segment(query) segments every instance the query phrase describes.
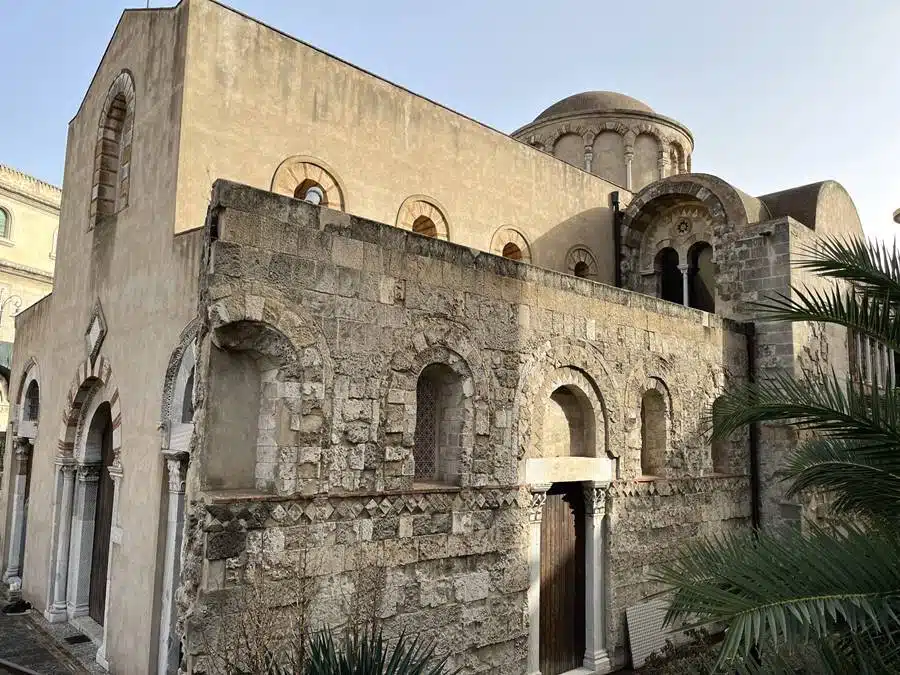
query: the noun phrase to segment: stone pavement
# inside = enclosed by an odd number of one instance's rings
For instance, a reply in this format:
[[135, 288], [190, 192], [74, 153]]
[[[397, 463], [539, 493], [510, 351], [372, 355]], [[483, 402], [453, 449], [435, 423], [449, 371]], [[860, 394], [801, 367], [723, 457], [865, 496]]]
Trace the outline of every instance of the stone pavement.
[[33, 611], [22, 615], [5, 615], [0, 612], [0, 674], [17, 673], [22, 671], [2, 667], [3, 660], [37, 673], [51, 675], [76, 673], [81, 675], [89, 672], [61, 647], [53, 637], [41, 627], [39, 622], [33, 618]]

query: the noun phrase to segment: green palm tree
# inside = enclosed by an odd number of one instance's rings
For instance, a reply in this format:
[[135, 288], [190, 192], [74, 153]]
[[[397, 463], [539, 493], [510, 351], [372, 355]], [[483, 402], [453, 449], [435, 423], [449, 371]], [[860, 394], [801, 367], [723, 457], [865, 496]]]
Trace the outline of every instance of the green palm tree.
[[[713, 438], [724, 438], [745, 425], [768, 422], [786, 423], [811, 432], [790, 457], [785, 471], [789, 496], [808, 490], [827, 492], [832, 497], [830, 525], [811, 525], [803, 531], [745, 532], [689, 543], [677, 559], [660, 567], [654, 576], [672, 593], [666, 621], [671, 625], [685, 621], [695, 626], [726, 625], [726, 631], [716, 668], [733, 672], [878, 673], [900, 672], [900, 389], [867, 386], [857, 377], [840, 378], [833, 374], [822, 379], [784, 374], [728, 390], [712, 410]], [[832, 281], [824, 290], [803, 285], [757, 306], [766, 319], [798, 322], [817, 322], [842, 326], [900, 353], [900, 254], [897, 249], [859, 240], [826, 239], [817, 249], [807, 249], [797, 265]]]

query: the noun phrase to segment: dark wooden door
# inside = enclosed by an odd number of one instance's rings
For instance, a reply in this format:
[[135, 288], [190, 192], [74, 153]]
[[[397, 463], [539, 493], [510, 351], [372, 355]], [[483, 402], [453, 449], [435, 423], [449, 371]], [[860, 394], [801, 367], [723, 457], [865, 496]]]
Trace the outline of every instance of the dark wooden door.
[[556, 484], [549, 490], [543, 511], [541, 532], [540, 643], [540, 667], [542, 675], [557, 675], [582, 666], [585, 648], [585, 526], [583, 494], [580, 483]]
[[99, 410], [96, 414], [107, 414], [101, 437], [101, 468], [98, 486], [92, 550], [89, 602], [89, 616], [100, 625], [104, 624], [107, 573], [111, 528], [114, 485], [107, 469], [113, 461], [112, 444], [112, 426], [108, 408]]

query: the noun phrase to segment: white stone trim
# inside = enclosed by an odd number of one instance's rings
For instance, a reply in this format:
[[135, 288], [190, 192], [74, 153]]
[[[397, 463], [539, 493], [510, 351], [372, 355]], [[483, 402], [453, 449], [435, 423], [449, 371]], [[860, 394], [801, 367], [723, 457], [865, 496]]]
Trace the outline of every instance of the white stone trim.
[[[567, 672], [563, 675], [602, 674], [610, 672], [612, 667], [606, 647], [607, 619], [608, 612], [607, 599], [606, 559], [607, 555], [606, 508], [609, 481], [580, 481], [583, 485], [585, 500], [586, 549], [585, 554], [585, 650], [583, 666]], [[529, 512], [529, 585], [527, 594], [529, 623], [527, 664], [526, 673], [530, 675], [540, 675], [540, 609], [541, 529], [542, 511], [550, 483], [530, 484], [532, 496]]]

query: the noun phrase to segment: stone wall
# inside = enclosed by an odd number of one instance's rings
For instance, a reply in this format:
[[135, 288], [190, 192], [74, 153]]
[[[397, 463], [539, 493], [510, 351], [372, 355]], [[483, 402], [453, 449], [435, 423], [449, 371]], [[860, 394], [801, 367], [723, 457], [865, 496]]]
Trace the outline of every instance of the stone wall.
[[[203, 609], [263, 576], [274, 584], [302, 557], [307, 574], [320, 579], [311, 616], [338, 625], [349, 617], [334, 593], [352, 594], [359, 565], [382, 570], [385, 581], [377, 612], [390, 633], [414, 629], [434, 637], [463, 672], [524, 673], [528, 632], [529, 460], [571, 463], [613, 460], [616, 472], [608, 496], [606, 607], [610, 614], [607, 642], [617, 665], [625, 664], [624, 608], [655, 589], [644, 580], [650, 563], [664, 559], [685, 538], [744, 525], [748, 515], [746, 442], [740, 438], [728, 446], [730, 475], [715, 474], [704, 417], [727, 378], [743, 379], [747, 367], [745, 336], [714, 316], [600, 284], [530, 266], [220, 180], [216, 185], [207, 228], [194, 418], [197, 432], [188, 482], [193, 517], [188, 524], [181, 604], [186, 619], [192, 668], [202, 664]], [[438, 456], [451, 454], [450, 468], [430, 480], [416, 474], [418, 377], [430, 364], [440, 364], [458, 389], [448, 433], [437, 433]], [[260, 404], [228, 412], [255, 441], [231, 442], [215, 432], [216, 409], [229, 403], [215, 395], [217, 379], [232, 377], [231, 360], [245, 364], [247, 356], [257, 366]], [[641, 476], [641, 398], [651, 388], [665, 397], [665, 480]], [[242, 466], [249, 455], [256, 468], [229, 483], [229, 472], [210, 473], [224, 462]], [[558, 426], [572, 404], [580, 407], [569, 419], [569, 448]]]

